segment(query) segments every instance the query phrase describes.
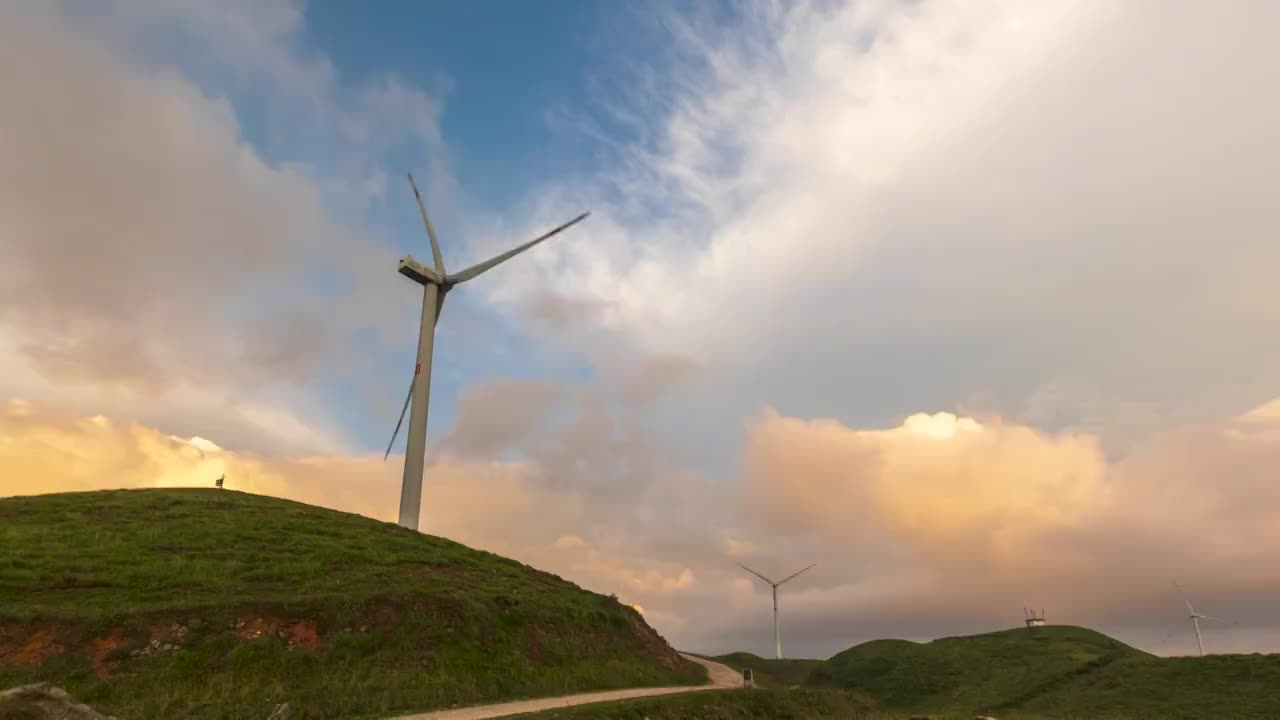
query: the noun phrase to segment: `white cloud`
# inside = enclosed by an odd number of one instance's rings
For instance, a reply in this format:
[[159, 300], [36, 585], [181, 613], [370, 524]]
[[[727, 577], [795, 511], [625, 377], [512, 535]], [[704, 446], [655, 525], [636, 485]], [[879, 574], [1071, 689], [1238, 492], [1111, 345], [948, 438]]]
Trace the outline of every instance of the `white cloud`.
[[185, 441], [192, 445], [192, 446], [204, 452], [217, 452], [221, 450], [219, 446], [211, 441], [198, 436], [194, 436]]
[[[389, 281], [395, 251], [364, 221], [368, 200], [347, 201], [346, 183], [376, 193], [383, 184], [371, 170], [387, 150], [405, 144], [433, 153], [431, 171], [447, 180], [435, 100], [389, 76], [354, 87], [341, 84], [326, 59], [302, 47], [302, 5], [293, 2], [233, 3], [211, 11], [201, 3], [123, 0], [109, 3], [7, 5], [0, 9], [0, 90], [13, 99], [0, 138], [0, 252], [0, 396], [23, 396], [91, 413], [134, 418], [185, 436], [204, 434], [239, 449], [296, 451], [352, 447], [347, 428], [316, 402], [323, 383], [355, 374], [378, 348], [352, 342], [352, 332], [375, 326], [389, 348], [404, 344], [403, 334], [389, 330], [413, 312], [412, 298]], [[327, 149], [294, 161], [250, 143], [240, 122], [255, 102], [274, 123], [305, 116], [296, 150]], [[449, 194], [443, 179], [432, 188]], [[355, 179], [335, 183], [346, 172]]]
[[[1280, 87], [1272, 81], [1269, 28], [1280, 20], [1275, 3], [1196, 4], [930, 1], [919, 3], [808, 3], [747, 9], [746, 27], [698, 27], [675, 33], [686, 60], [645, 146], [626, 148], [612, 172], [548, 191], [529, 226], [544, 224], [587, 198], [595, 213], [580, 237], [540, 252], [488, 290], [501, 302], [518, 302], [552, 270], [563, 273], [562, 294], [603, 307], [602, 319], [629, 341], [706, 361], [723, 397], [735, 387], [753, 387], [751, 402], [785, 403], [790, 411], [881, 423], [920, 407], [955, 408], [982, 392], [995, 412], [1052, 418], [1054, 426], [1099, 430], [1115, 452], [1169, 423], [1231, 415], [1280, 389], [1275, 335], [1262, 330], [1280, 321], [1275, 280], [1278, 185], [1270, 180], [1280, 154], [1267, 129], [1280, 121]], [[639, 194], [664, 210], [650, 221], [619, 199]], [[1045, 388], [1087, 388], [1087, 402]]]

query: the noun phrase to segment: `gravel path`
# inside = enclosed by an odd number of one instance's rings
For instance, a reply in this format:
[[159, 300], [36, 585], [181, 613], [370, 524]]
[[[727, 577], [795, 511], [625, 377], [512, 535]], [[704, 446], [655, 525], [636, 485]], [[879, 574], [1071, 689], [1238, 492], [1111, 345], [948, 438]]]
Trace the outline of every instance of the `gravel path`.
[[566, 696], [525, 700], [496, 704], [435, 711], [398, 717], [391, 720], [478, 720], [599, 702], [690, 692], [713, 689], [741, 688], [743, 680], [740, 673], [722, 664], [689, 655], [682, 655], [687, 659], [707, 667], [711, 682], [707, 685], [653, 688], [641, 688], [585, 693]]

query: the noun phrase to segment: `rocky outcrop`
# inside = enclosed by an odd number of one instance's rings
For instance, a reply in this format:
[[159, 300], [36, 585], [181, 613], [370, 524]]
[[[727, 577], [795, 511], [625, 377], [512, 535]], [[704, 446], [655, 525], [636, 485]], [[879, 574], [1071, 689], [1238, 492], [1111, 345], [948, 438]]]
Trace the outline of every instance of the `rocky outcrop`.
[[77, 703], [63, 690], [49, 683], [39, 683], [16, 687], [0, 692], [0, 717], [28, 720], [115, 720], [115, 718], [103, 715], [85, 705]]

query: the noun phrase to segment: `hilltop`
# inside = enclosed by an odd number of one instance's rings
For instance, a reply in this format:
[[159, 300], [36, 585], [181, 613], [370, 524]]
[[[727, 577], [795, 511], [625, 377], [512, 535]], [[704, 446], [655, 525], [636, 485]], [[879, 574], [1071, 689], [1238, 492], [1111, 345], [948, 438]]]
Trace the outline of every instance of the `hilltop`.
[[275, 703], [288, 701], [300, 717], [345, 717], [600, 689], [704, 682], [705, 670], [679, 657], [633, 608], [518, 562], [356, 515], [227, 490], [131, 490], [0, 498], [0, 669], [0, 688], [46, 679], [63, 686], [79, 700], [118, 717], [265, 718]]
[[1146, 658], [1150, 656], [1104, 635], [1084, 628], [1068, 626], [1048, 626], [1001, 631], [971, 636], [942, 638], [925, 644], [899, 640], [881, 640], [864, 643], [837, 654], [813, 671], [808, 680], [809, 685], [862, 691], [887, 707], [912, 711], [973, 711], [1017, 707], [1021, 702], [1073, 678], [1123, 658]]
[[[1153, 656], [1092, 630], [1068, 625], [1017, 629], [917, 643], [904, 640], [878, 640], [860, 644], [825, 660], [767, 660], [744, 652], [714, 658], [734, 668], [752, 667], [761, 688], [802, 687], [806, 693], [834, 692], [842, 699], [805, 700], [812, 709], [845, 702], [891, 718], [914, 713], [964, 718], [984, 713], [1003, 718], [1159, 718], [1163, 720], [1206, 717], [1241, 718], [1280, 717], [1280, 655], [1226, 655], [1168, 658]], [[727, 706], [707, 709], [700, 717], [750, 717], [749, 713], [735, 713]], [[798, 717], [826, 717], [826, 713], [814, 710]]]

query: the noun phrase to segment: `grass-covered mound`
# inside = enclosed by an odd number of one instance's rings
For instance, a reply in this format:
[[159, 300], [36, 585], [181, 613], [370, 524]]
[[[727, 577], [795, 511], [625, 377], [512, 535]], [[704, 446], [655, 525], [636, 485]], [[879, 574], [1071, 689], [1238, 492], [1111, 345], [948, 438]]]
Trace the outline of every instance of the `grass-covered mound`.
[[1079, 627], [1049, 626], [1002, 631], [972, 636], [943, 638], [925, 644], [899, 640], [880, 640], [861, 644], [834, 656], [811, 673], [810, 684], [864, 692], [887, 708], [926, 712], [971, 712], [997, 708], [1014, 709], [1029, 699], [1122, 658], [1146, 658], [1151, 656], [1099, 633]]
[[[767, 688], [803, 686], [808, 693], [823, 688], [848, 695], [846, 701], [866, 712], [851, 711], [842, 718], [905, 718], [915, 714], [948, 719], [989, 715], [1007, 720], [1190, 720], [1194, 718], [1280, 718], [1280, 655], [1223, 655], [1168, 658], [1153, 656], [1089, 629], [1067, 626], [1044, 626], [917, 643], [900, 640], [879, 640], [858, 645], [827, 660], [768, 660], [740, 652], [715, 658], [734, 668], [753, 667], [758, 685]], [[792, 718], [828, 717], [812, 707]], [[837, 700], [822, 707], [839, 706]]]
[[80, 701], [123, 718], [265, 718], [275, 703], [289, 702], [299, 717], [338, 717], [620, 687], [701, 683], [706, 671], [678, 656], [633, 608], [520, 563], [386, 523], [288, 501], [223, 490], [129, 490], [0, 499], [0, 688], [42, 680], [61, 685]]
[[1102, 717], [1135, 720], [1173, 720], [1210, 717], [1222, 720], [1244, 720], [1280, 717], [1280, 655], [1251, 654], [1164, 658], [1148, 657], [1127, 657], [1026, 698], [1018, 707], [1026, 713], [1042, 716], [1084, 718]]

